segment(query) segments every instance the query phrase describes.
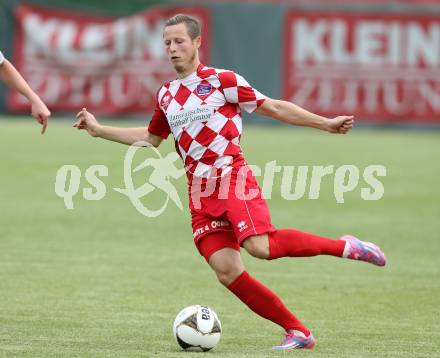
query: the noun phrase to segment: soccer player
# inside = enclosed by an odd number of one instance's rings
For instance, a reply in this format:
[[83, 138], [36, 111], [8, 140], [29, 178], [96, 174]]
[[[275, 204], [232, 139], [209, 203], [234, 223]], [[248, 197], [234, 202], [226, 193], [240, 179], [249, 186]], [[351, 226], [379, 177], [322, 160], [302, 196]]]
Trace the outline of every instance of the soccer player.
[[48, 124], [48, 120], [51, 114], [48, 108], [40, 98], [30, 87], [24, 79], [12, 64], [6, 59], [4, 57], [0, 50], [0, 79], [6, 83], [10, 88], [14, 89], [26, 97], [29, 101], [31, 105], [31, 113], [34, 118], [42, 125], [41, 134], [44, 134], [46, 130]]
[[[314, 347], [315, 340], [308, 328], [290, 312], [281, 299], [272, 291], [246, 272], [240, 254], [240, 248], [244, 248], [248, 253], [256, 258], [270, 260], [286, 257], [302, 257], [320, 255], [327, 255], [363, 261], [380, 266], [385, 265], [386, 258], [377, 246], [348, 235], [336, 240], [292, 229], [276, 229], [271, 223], [269, 210], [254, 176], [244, 160], [240, 145], [242, 126], [241, 111], [256, 112], [288, 124], [311, 127], [334, 133], [345, 134], [353, 127], [353, 116], [339, 116], [335, 118], [325, 118], [309, 112], [290, 102], [268, 98], [250, 86], [244, 78], [234, 72], [208, 67], [200, 63], [198, 53], [201, 42], [200, 25], [194, 18], [179, 14], [169, 19], [165, 26], [163, 36], [166, 53], [176, 72], [177, 79], [164, 84], [157, 92], [155, 111], [148, 128], [120, 128], [101, 125], [92, 114], [85, 109], [79, 112], [74, 127], [87, 130], [90, 135], [129, 145], [145, 140], [145, 146], [158, 147], [171, 132], [174, 137], [176, 149], [184, 162], [189, 182], [190, 198], [189, 202], [195, 245], [211, 267], [221, 283], [257, 314], [283, 327], [286, 332], [281, 344], [272, 348], [282, 350]], [[215, 181], [215, 188], [210, 195], [199, 195], [206, 192], [210, 177]], [[241, 185], [247, 193], [253, 191], [254, 197], [236, 194]], [[224, 186], [219, 182], [228, 175], [226, 194]]]

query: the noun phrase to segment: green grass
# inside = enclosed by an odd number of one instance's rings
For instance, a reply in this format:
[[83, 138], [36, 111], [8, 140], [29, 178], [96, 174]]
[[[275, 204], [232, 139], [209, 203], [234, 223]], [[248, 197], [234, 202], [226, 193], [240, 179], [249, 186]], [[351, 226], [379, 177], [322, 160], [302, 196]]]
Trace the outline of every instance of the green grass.
[[[181, 352], [172, 336], [171, 326], [175, 316], [186, 305], [201, 303], [211, 306], [218, 312], [224, 328], [221, 343], [206, 356], [231, 357], [273, 357], [285, 354], [269, 351], [269, 347], [279, 342], [282, 329], [252, 313], [216, 281], [214, 276], [193, 245], [183, 177], [177, 182], [185, 208], [183, 212], [171, 204], [162, 216], [152, 219], [142, 217], [125, 197], [110, 188], [123, 187], [122, 162], [127, 147], [89, 137], [70, 128], [70, 122], [53, 120], [45, 136], [40, 136], [34, 123], [4, 119], [0, 123], [1, 186], [0, 191], [0, 356], [35, 357], [185, 357], [206, 355]], [[440, 243], [439, 239], [440, 197], [440, 132], [385, 131], [357, 130], [346, 136], [337, 136], [310, 130], [282, 127], [248, 127], [244, 131], [243, 146], [249, 163], [261, 165], [275, 159], [282, 165], [331, 165], [354, 164], [362, 168], [370, 164], [384, 164], [388, 175], [382, 179], [386, 193], [380, 201], [362, 201], [359, 188], [345, 196], [346, 204], [337, 204], [332, 193], [332, 177], [325, 177], [319, 200], [285, 201], [275, 189], [269, 204], [276, 227], [292, 227], [335, 237], [345, 233], [354, 233], [380, 244], [388, 256], [389, 265], [382, 269], [361, 263], [328, 257], [259, 261], [243, 253], [248, 271], [278, 293], [297, 316], [312, 329], [318, 341], [314, 351], [284, 353], [299, 356], [332, 357], [440, 357]], [[79, 193], [74, 199], [75, 210], [66, 210], [63, 201], [54, 194], [55, 172], [64, 164], [77, 164], [83, 172], [92, 164], [103, 164], [109, 166], [109, 177], [103, 179], [109, 191], [102, 201], [85, 201]], [[160, 194], [152, 194], [151, 199], [143, 198], [148, 205], [159, 204]], [[166, 153], [173, 148], [169, 140], [160, 152]], [[89, 185], [83, 180], [79, 189]]]

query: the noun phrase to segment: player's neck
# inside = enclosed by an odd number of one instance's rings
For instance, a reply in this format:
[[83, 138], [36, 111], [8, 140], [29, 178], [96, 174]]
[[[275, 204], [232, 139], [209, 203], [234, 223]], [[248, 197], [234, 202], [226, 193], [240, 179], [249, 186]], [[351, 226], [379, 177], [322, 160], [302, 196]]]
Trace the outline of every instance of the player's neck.
[[190, 65], [186, 68], [181, 71], [178, 71], [177, 73], [177, 77], [178, 79], [182, 79], [197, 71], [198, 66], [200, 65], [200, 61], [198, 60], [196, 60]]

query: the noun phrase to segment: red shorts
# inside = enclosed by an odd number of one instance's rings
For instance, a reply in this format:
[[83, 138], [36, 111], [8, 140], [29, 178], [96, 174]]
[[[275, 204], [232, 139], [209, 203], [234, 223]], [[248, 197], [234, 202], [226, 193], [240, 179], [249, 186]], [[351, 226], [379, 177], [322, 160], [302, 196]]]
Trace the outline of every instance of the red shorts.
[[216, 231], [218, 232], [213, 232], [208, 235], [203, 237], [198, 240], [196, 245], [200, 255], [204, 257], [207, 262], [209, 262], [210, 256], [219, 250], [226, 248], [230, 248], [240, 252], [240, 247], [232, 231]]
[[[248, 170], [240, 171], [235, 167], [231, 174], [230, 185], [228, 185], [228, 194], [226, 198], [222, 197], [219, 193], [218, 187], [213, 195], [194, 199], [194, 193], [190, 195], [189, 202], [192, 224], [194, 241], [197, 246], [200, 239], [209, 234], [220, 231], [229, 232], [228, 238], [233, 237], [240, 247], [245, 239], [251, 236], [272, 232], [276, 230], [271, 222], [270, 213], [265, 199], [263, 198], [261, 190], [250, 168]], [[235, 189], [239, 185], [242, 189]]]

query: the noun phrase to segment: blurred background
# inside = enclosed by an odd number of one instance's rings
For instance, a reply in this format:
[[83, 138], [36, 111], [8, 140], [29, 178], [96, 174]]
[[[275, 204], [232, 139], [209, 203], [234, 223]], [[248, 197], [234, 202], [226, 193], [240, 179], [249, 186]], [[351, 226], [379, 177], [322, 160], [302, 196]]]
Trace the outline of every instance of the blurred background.
[[[207, 65], [234, 70], [242, 75], [255, 87], [268, 96], [289, 100], [326, 116], [355, 113], [359, 122], [431, 126], [440, 124], [440, 0], [354, 1], [264, 1], [177, 1], [133, 0], [121, 2], [92, 0], [34, 0], [26, 2], [3, 0], [0, 5], [0, 47], [7, 58], [11, 60], [56, 115], [75, 112], [84, 105], [95, 113], [113, 116], [145, 116], [152, 111], [155, 93], [162, 83], [175, 77], [163, 51], [162, 32], [164, 21], [178, 11], [196, 16], [202, 22], [204, 39], [200, 59]], [[17, 93], [8, 93], [3, 85], [0, 90], [0, 113], [17, 114], [29, 112], [26, 101]]]

